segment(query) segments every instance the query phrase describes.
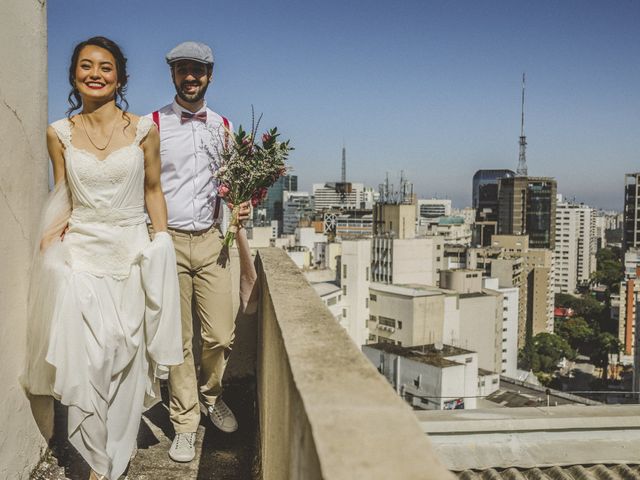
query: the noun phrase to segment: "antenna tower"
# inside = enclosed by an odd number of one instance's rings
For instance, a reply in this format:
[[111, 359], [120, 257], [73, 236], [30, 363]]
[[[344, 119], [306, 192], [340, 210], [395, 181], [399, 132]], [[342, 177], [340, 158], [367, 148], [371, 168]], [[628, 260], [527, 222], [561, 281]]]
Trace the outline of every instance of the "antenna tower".
[[521, 134], [519, 138], [519, 158], [517, 170], [517, 176], [527, 176], [528, 174], [527, 166], [526, 161], [526, 137], [524, 133], [524, 115], [525, 93], [525, 73], [523, 73], [522, 78], [522, 90], [521, 113]]
[[342, 164], [341, 177], [341, 181], [343, 184], [346, 183], [346, 149], [343, 143], [342, 154]]

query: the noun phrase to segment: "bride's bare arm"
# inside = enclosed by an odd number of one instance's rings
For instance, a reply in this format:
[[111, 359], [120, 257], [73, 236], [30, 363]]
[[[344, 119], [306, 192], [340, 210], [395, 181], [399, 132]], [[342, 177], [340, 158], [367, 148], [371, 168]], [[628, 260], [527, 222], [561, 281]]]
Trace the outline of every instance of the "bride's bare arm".
[[54, 178], [54, 183], [56, 184], [65, 179], [65, 171], [64, 148], [59, 139], [53, 127], [49, 126], [46, 133], [48, 153], [52, 163]]
[[160, 178], [160, 154], [159, 152], [160, 140], [158, 131], [154, 124], [151, 128], [142, 143], [145, 165], [145, 202], [147, 211], [151, 220], [154, 231], [159, 232], [167, 230], [167, 212], [165, 200], [161, 187]]

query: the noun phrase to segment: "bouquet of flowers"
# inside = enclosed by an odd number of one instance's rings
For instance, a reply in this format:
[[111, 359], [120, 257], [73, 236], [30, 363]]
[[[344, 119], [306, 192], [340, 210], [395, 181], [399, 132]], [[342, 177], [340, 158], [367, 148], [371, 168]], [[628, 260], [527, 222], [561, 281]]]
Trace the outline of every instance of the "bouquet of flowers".
[[277, 128], [273, 128], [262, 134], [260, 143], [256, 142], [257, 131], [262, 114], [255, 123], [252, 108], [252, 126], [251, 131], [246, 133], [240, 125], [237, 132], [225, 130], [225, 141], [217, 142], [216, 152], [212, 152], [205, 144], [205, 149], [212, 160], [211, 166], [213, 178], [218, 182], [218, 195], [233, 206], [232, 217], [225, 237], [224, 244], [229, 247], [233, 244], [234, 239], [239, 227], [238, 212], [240, 204], [249, 201], [254, 208], [266, 197], [267, 189], [275, 183], [279, 178], [287, 173], [288, 168], [285, 163], [290, 151], [294, 149], [289, 146], [289, 141], [279, 141]]

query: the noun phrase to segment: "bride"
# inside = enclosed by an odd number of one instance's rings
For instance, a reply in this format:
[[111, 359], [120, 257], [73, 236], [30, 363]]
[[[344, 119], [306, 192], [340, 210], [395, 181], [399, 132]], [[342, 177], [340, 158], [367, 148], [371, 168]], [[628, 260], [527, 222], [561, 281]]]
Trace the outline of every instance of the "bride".
[[[47, 143], [56, 185], [45, 207], [32, 274], [29, 303], [27, 366], [21, 380], [30, 395], [52, 395], [68, 406], [68, 433], [70, 441], [91, 467], [91, 479], [116, 479], [125, 471], [132, 453], [143, 410], [159, 400], [158, 378], [166, 378], [168, 366], [182, 363], [179, 302], [175, 255], [167, 229], [166, 207], [160, 184], [159, 134], [152, 121], [126, 112], [125, 92], [127, 83], [126, 59], [118, 45], [105, 37], [93, 37], [77, 45], [72, 55], [69, 76], [72, 89], [68, 99], [71, 106], [67, 117], [50, 125], [47, 131]], [[145, 206], [156, 234], [150, 243], [145, 220]]]

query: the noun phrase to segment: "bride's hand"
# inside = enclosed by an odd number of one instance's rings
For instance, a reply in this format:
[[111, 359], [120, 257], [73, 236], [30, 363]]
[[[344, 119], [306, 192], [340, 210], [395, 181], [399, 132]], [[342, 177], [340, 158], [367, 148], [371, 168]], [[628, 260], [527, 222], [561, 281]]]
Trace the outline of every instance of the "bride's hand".
[[66, 234], [69, 228], [68, 222], [62, 231], [60, 235], [60, 241], [63, 241]]

